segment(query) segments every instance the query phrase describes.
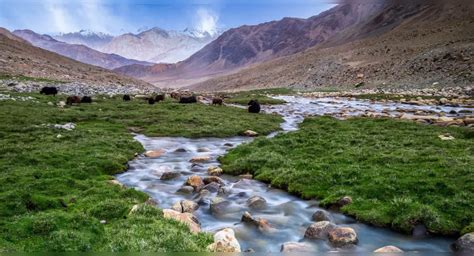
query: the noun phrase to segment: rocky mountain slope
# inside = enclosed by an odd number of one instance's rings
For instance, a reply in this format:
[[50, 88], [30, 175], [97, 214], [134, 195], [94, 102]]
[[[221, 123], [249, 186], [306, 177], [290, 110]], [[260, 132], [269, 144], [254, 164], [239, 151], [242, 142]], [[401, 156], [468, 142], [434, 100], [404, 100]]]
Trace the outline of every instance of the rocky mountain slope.
[[197, 90], [235, 90], [259, 88], [282, 87], [316, 88], [321, 87], [347, 87], [354, 88], [355, 84], [366, 86], [404, 87], [419, 87], [435, 85], [443, 86], [460, 85], [468, 85], [474, 82], [474, 12], [473, 2], [460, 0], [450, 1], [418, 1], [385, 1], [385, 5], [376, 15], [372, 15], [328, 39], [323, 43], [303, 52], [250, 67], [234, 74], [208, 80], [190, 87]]
[[151, 85], [143, 81], [117, 74], [106, 69], [82, 63], [43, 49], [34, 46], [5, 29], [0, 29], [0, 74], [4, 76], [25, 76], [29, 77], [56, 80], [66, 82], [83, 83], [92, 87], [103, 86], [133, 86], [138, 88], [151, 87]]
[[[226, 31], [222, 35], [186, 60], [167, 70], [153, 73], [141, 72], [147, 74], [143, 76], [137, 76], [137, 65], [128, 70], [124, 67], [116, 71], [138, 77], [159, 85], [161, 82], [175, 78], [189, 78], [191, 83], [196, 78], [228, 72], [253, 64], [296, 53], [319, 44], [367, 16], [379, 10], [382, 6], [376, 3], [368, 5], [342, 4], [318, 15], [307, 19], [285, 18], [279, 21], [275, 21], [252, 26], [244, 26]], [[151, 69], [143, 67], [144, 71]]]
[[150, 63], [129, 59], [123, 57], [115, 54], [108, 54], [97, 51], [83, 45], [73, 44], [69, 44], [64, 42], [58, 41], [50, 36], [38, 34], [30, 30], [16, 30], [12, 33], [26, 40], [33, 45], [59, 54], [76, 60], [85, 63], [109, 69], [117, 68], [123, 66], [135, 64], [150, 65]]
[[208, 33], [189, 30], [181, 31], [168, 31], [158, 28], [154, 28], [135, 34], [130, 33], [118, 36], [114, 38], [108, 43], [99, 48], [103, 52], [117, 54], [128, 58], [157, 63], [175, 63], [185, 59], [201, 49], [207, 44], [214, 40], [216, 37]]

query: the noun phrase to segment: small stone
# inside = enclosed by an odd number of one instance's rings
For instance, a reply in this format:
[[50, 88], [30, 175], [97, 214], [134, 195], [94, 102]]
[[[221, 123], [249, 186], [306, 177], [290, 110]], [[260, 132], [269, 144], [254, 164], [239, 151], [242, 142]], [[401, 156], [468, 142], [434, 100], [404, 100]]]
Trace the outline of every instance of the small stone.
[[158, 204], [158, 201], [150, 197], [150, 198], [147, 199], [147, 201], [145, 201], [146, 206], [147, 205], [154, 206], [154, 207], [158, 206], [159, 202]]
[[221, 176], [223, 174], [223, 170], [219, 167], [212, 166], [208, 168], [208, 174], [212, 176]]
[[148, 150], [145, 154], [146, 157], [153, 158], [157, 158], [163, 155], [166, 152], [162, 149], [159, 150], [149, 151]]
[[333, 220], [333, 219], [330, 213], [324, 210], [317, 210], [312, 216], [312, 220], [316, 222], [324, 221], [328, 221], [332, 222]]
[[209, 152], [212, 151], [208, 148], [204, 147], [200, 148], [196, 151], [201, 153], [205, 152]]
[[329, 239], [330, 242], [336, 247], [344, 247], [349, 245], [353, 245], [358, 243], [358, 240], [356, 232], [352, 228], [346, 227], [336, 227], [330, 231], [328, 235]]
[[179, 188], [177, 192], [183, 194], [189, 194], [193, 193], [194, 189], [192, 186], [184, 186], [180, 188]]
[[328, 221], [320, 221], [322, 222], [317, 222], [310, 225], [307, 229], [305, 233], [305, 238], [314, 239], [327, 239], [328, 237], [329, 232], [336, 228], [336, 225]]
[[451, 135], [447, 133], [448, 134], [444, 134], [437, 136], [443, 141], [455, 140], [455, 138]]
[[201, 177], [194, 175], [187, 178], [186, 185], [188, 185], [194, 188], [195, 191], [199, 191], [204, 185], [204, 183]]
[[381, 248], [380, 248], [374, 251], [376, 253], [401, 253], [404, 251], [398, 248], [399, 247], [391, 246], [386, 246]]
[[225, 143], [224, 146], [227, 147], [232, 147], [235, 146], [231, 143]]
[[302, 243], [293, 242], [289, 242], [282, 244], [280, 252], [311, 252], [315, 250], [310, 246], [308, 244]]
[[51, 106], [55, 106], [54, 105], [52, 102], [48, 102], [47, 105]]
[[186, 153], [187, 151], [187, 150], [183, 148], [179, 148], [175, 150], [175, 152], [180, 153]]
[[262, 209], [266, 208], [267, 204], [266, 200], [262, 197], [258, 196], [251, 196], [247, 201], [248, 206], [253, 209]]
[[59, 134], [55, 137], [59, 139], [63, 137], [61, 134]]
[[193, 163], [207, 162], [211, 159], [210, 158], [209, 156], [196, 156], [198, 157], [194, 157], [189, 161]]
[[254, 137], [258, 136], [258, 133], [254, 131], [250, 130], [246, 130], [243, 134], [248, 137]]
[[168, 171], [166, 172], [165, 172], [161, 175], [160, 180], [169, 180], [177, 178], [181, 176], [182, 175], [178, 172]]

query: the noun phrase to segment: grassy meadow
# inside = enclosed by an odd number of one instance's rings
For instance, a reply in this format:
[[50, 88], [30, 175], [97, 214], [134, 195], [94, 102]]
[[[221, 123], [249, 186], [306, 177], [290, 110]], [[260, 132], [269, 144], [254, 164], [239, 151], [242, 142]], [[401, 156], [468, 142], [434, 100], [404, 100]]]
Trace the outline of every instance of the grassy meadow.
[[[192, 235], [185, 225], [161, 218], [161, 210], [144, 204], [148, 198], [147, 194], [109, 183], [113, 175], [125, 171], [127, 162], [144, 149], [133, 138], [129, 130], [137, 131], [151, 136], [224, 137], [237, 135], [249, 128], [263, 134], [278, 129], [281, 118], [277, 116], [248, 114], [245, 110], [221, 106], [216, 107], [199, 104], [181, 105], [170, 101], [149, 106], [145, 101], [139, 100], [124, 102], [120, 99], [105, 99], [98, 97], [95, 103], [63, 108], [48, 104], [64, 100], [64, 96], [42, 96], [38, 94], [25, 94], [7, 93], [16, 96], [33, 96], [35, 101], [7, 100], [0, 101], [0, 203], [0, 252], [19, 251], [202, 251], [213, 241], [210, 234]], [[78, 126], [72, 131], [50, 128], [47, 124], [62, 124], [72, 122]], [[135, 204], [143, 205], [137, 212], [129, 213]]]
[[[371, 119], [359, 118], [341, 121], [329, 117], [307, 118], [299, 131], [279, 135], [272, 139], [260, 138], [249, 144], [239, 146], [221, 159], [224, 171], [230, 174], [253, 173], [256, 178], [306, 198], [319, 198], [323, 206], [330, 206], [343, 196], [352, 196], [353, 203], [342, 208], [342, 212], [356, 217], [360, 220], [379, 226], [389, 227], [404, 232], [410, 232], [414, 225], [422, 223], [433, 233], [451, 235], [473, 231], [474, 225], [474, 131], [469, 128], [445, 128], [418, 124], [413, 122], [384, 119]], [[437, 137], [448, 132], [457, 139], [450, 141], [443, 141]]]

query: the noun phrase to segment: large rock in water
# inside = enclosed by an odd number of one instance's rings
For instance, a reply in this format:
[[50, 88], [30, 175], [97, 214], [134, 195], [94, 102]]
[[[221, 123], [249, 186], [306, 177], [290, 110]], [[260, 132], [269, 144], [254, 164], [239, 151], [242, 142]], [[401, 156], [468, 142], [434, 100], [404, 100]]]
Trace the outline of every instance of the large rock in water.
[[165, 153], [165, 150], [161, 149], [159, 150], [147, 151], [145, 154], [146, 157], [151, 158], [155, 158], [159, 157]]
[[312, 224], [308, 227], [305, 233], [305, 238], [314, 239], [327, 239], [328, 237], [329, 232], [336, 228], [336, 225], [328, 221], [321, 221]]
[[282, 244], [281, 248], [281, 252], [311, 252], [315, 250], [310, 246], [304, 243], [291, 242], [287, 242], [287, 243]]
[[211, 213], [215, 216], [218, 216], [223, 214], [227, 208], [231, 203], [220, 197], [216, 197], [212, 199], [210, 205], [210, 209]]
[[195, 191], [199, 191], [204, 185], [204, 183], [201, 177], [194, 175], [188, 178], [186, 182], [186, 185], [188, 185], [194, 188]]
[[464, 255], [474, 255], [474, 232], [470, 232], [472, 233], [468, 233], [460, 237], [453, 245], [453, 249], [458, 252], [461, 252], [463, 256]]
[[188, 200], [181, 200], [173, 205], [172, 208], [173, 210], [184, 213], [192, 213], [198, 209], [199, 207], [199, 206], [196, 202]]
[[330, 213], [324, 210], [317, 210], [312, 216], [312, 220], [317, 222], [324, 221], [328, 221], [333, 222], [333, 219]]
[[177, 178], [181, 176], [181, 173], [173, 171], [168, 171], [166, 172], [165, 172], [161, 175], [160, 180], [169, 180]]
[[247, 205], [248, 203], [249, 208], [256, 209], [262, 209], [266, 208], [267, 203], [265, 199], [263, 197], [257, 196], [251, 196], [247, 201]]
[[185, 224], [189, 227], [190, 231], [194, 233], [198, 233], [201, 231], [200, 224], [198, 220], [193, 214], [189, 213], [181, 213], [177, 211], [170, 209], [164, 209], [163, 212], [163, 217], [167, 219], [172, 219], [181, 222]]
[[227, 252], [225, 253], [234, 252], [241, 252], [241, 248], [239, 243], [235, 236], [234, 230], [230, 228], [225, 229], [218, 232], [214, 235], [214, 243], [213, 243], [207, 247], [208, 250], [212, 252]]
[[357, 234], [356, 233], [352, 228], [346, 227], [337, 227], [332, 230], [328, 233], [329, 240], [334, 246], [339, 247], [343, 247], [351, 245], [357, 244], [358, 240]]

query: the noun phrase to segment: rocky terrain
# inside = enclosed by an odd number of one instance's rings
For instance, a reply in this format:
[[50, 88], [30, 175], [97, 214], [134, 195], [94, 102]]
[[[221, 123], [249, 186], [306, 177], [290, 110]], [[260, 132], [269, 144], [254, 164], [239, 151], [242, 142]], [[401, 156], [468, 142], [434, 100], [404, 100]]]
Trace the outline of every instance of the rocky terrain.
[[155, 87], [143, 81], [117, 74], [103, 68], [98, 67], [82, 63], [43, 49], [34, 46], [4, 29], [3, 28], [0, 32], [0, 80], [4, 80], [6, 84], [21, 82], [34, 84], [41, 80], [46, 83], [59, 84], [65, 84], [69, 83], [86, 85], [94, 88], [113, 86], [118, 88], [123, 87], [133, 87], [139, 89], [146, 89], [155, 90]]
[[48, 35], [41, 35], [29, 30], [14, 30], [13, 34], [24, 39], [33, 45], [49, 51], [51, 51], [78, 61], [88, 64], [110, 69], [118, 68], [118, 67], [135, 64], [147, 65], [151, 65], [151, 63], [125, 58], [116, 54], [106, 54], [83, 45], [66, 43], [57, 40]]
[[366, 20], [348, 28], [323, 43], [305, 51], [248, 68], [234, 74], [209, 80], [190, 87], [196, 90], [238, 90], [256, 88], [289, 87], [306, 88], [335, 87], [339, 88], [370, 87], [398, 87], [402, 88], [459, 86], [472, 85], [474, 78], [473, 68], [474, 62], [474, 8], [472, 2], [461, 0], [454, 1], [424, 1], [398, 2], [386, 1], [386, 5], [378, 15], [371, 16]]

